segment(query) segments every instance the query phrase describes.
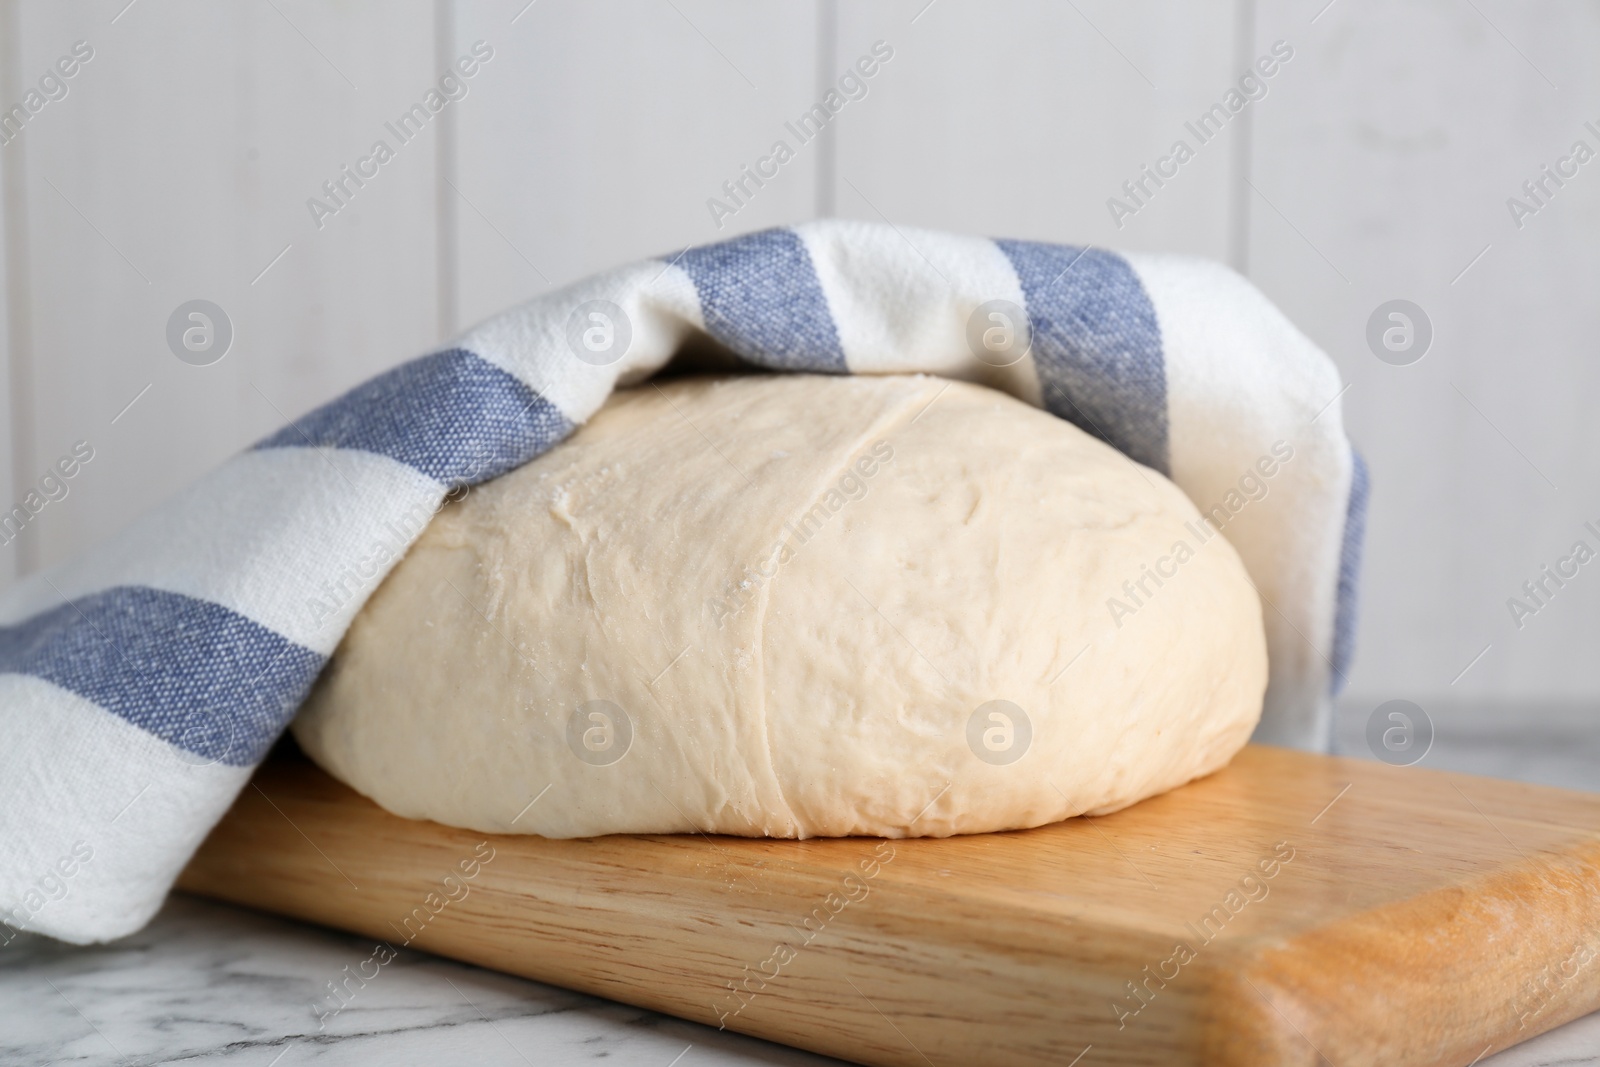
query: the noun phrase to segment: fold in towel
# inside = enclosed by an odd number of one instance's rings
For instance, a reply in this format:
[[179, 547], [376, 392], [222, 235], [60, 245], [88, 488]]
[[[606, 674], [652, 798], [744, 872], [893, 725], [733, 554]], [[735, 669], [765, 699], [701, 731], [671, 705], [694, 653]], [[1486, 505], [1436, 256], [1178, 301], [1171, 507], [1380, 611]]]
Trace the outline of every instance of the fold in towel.
[[[1341, 427], [1338, 376], [1330, 361], [1243, 278], [1208, 260], [946, 235], [856, 222], [823, 221], [751, 235], [608, 271], [489, 319], [441, 350], [379, 375], [237, 456], [81, 559], [19, 582], [0, 599], [0, 940], [23, 928], [80, 943], [132, 933], [153, 915], [180, 869], [287, 724], [360, 606], [451, 491], [512, 470], [557, 444], [599, 408], [615, 387], [645, 380], [697, 335], [707, 335], [746, 364], [771, 370], [861, 374], [924, 373], [983, 382], [1051, 411], [1173, 479], [1207, 516], [1192, 529], [1197, 543], [1221, 530], [1238, 551], [1262, 597], [1271, 672], [1259, 739], [1317, 749], [1325, 742], [1329, 701], [1348, 659], [1367, 478]], [[1112, 621], [1143, 604], [1137, 581], [1107, 604]]]

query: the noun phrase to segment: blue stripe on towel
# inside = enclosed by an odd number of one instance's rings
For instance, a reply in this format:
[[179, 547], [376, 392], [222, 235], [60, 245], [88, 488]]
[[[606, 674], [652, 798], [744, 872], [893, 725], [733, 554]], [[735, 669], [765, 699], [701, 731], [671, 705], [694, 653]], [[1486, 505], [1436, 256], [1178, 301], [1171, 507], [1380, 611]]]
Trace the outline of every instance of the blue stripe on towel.
[[1358, 610], [1358, 584], [1370, 490], [1370, 480], [1367, 466], [1360, 453], [1352, 449], [1353, 469], [1342, 543], [1339, 569], [1330, 691], [1335, 696], [1343, 689], [1353, 654]]
[[325, 661], [323, 657], [220, 605], [171, 592], [129, 585], [93, 594], [0, 630], [0, 672], [35, 676], [76, 694], [198, 758], [194, 762], [219, 762], [242, 767], [258, 763], [293, 715]]
[[418, 470], [444, 484], [474, 484], [502, 474], [540, 454], [572, 432], [573, 426], [553, 404], [514, 376], [467, 350], [456, 348], [415, 359], [370, 380], [260, 442], [256, 448], [309, 447], [351, 449], [382, 454]]
[[704, 322], [709, 333], [748, 362], [774, 370], [844, 373], [848, 371], [838, 333], [811, 259], [802, 239], [790, 229], [772, 229], [689, 250], [676, 260], [693, 281], [699, 297]]
[[1100, 250], [1013, 240], [995, 242], [1010, 260], [1021, 284], [1033, 330], [1032, 355], [1039, 374], [1045, 407], [1149, 467], [1169, 474], [1167, 403], [1161, 335], [1155, 311], [1136, 273], [1120, 256]]

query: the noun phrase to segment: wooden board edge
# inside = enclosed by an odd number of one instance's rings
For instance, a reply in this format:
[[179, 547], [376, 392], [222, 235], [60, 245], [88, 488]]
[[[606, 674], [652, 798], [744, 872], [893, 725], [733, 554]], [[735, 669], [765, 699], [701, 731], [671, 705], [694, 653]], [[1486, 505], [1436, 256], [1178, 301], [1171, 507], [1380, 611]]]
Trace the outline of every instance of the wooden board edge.
[[[1167, 991], [1139, 1026], [1170, 1063], [1315, 1065], [1323, 1055], [1340, 1064], [1467, 1065], [1486, 1050], [1504, 1048], [1600, 1006], [1600, 967], [1590, 968], [1582, 937], [1600, 926], [1600, 837], [1590, 833], [1541, 851], [1516, 829], [1521, 853], [1473, 880], [1339, 918], [1288, 938], [1232, 938], [1201, 950], [1206, 980]], [[1054, 1063], [1063, 1032], [1132, 1053], [1103, 996], [1119, 996], [1124, 963], [1166, 946], [1121, 944], [1118, 964], [1108, 970], [1072, 947], [1070, 928], [1011, 931], [968, 927], [942, 929], [929, 900], [895, 898], [895, 911], [874, 914], [891, 900], [880, 896], [829, 929], [830, 947], [816, 951], [727, 1028], [826, 1054], [889, 1067], [920, 1064], [922, 1050], [938, 1059]], [[627, 902], [580, 886], [616, 875], [616, 860], [596, 860], [584, 842], [560, 842], [531, 869], [513, 846], [466, 900], [445, 910], [413, 948], [713, 1025], [721, 979], [736, 978], [756, 930], [762, 938], [795, 916], [774, 912], [758, 896], [710, 900], [698, 892], [710, 870], [732, 880], [736, 864], [668, 863], [666, 883]], [[302, 761], [263, 768], [263, 785], [278, 798], [272, 805], [248, 788], [179, 882], [187, 891], [397, 943], [402, 935], [390, 921], [418, 902], [421, 871], [442, 871], [486, 836], [429, 823], [408, 824]], [[340, 843], [365, 859], [350, 868], [362, 890], [320, 865], [296, 823], [320, 820], [328, 850], [343, 859]], [[883, 1010], [914, 1019], [920, 1051], [914, 1053], [884, 1021]], [[1534, 832], [1546, 806], [1532, 797], [1513, 821]], [[936, 982], [910, 960], [936, 958], [948, 973]], [[938, 1019], [925, 1014], [930, 1002], [949, 1006]], [[793, 872], [820, 894], [813, 872]], [[857, 1003], [843, 979], [859, 984]]]
[[1443, 1067], [1462, 1067], [1600, 1008], [1600, 839], [1567, 850], [1537, 852], [1472, 881], [1372, 909], [1278, 943], [1258, 945], [1213, 982], [1205, 1062], [1251, 1067], [1331, 1063], [1346, 1067], [1402, 1063]]
[[[938, 916], [918, 894], [888, 896], [880, 889], [827, 926], [825, 943], [800, 950], [800, 959], [769, 986], [754, 975], [777, 942], [795, 940], [801, 917], [792, 899], [740, 892], [721, 902], [705, 892], [704, 864], [668, 864], [665, 883], [647, 892], [615, 897], [602, 883], [617, 874], [613, 861], [592, 859], [584, 842], [562, 842], [538, 859], [551, 865], [534, 874], [509, 839], [429, 824], [410, 834], [405, 822], [307, 766], [272, 768], [263, 783], [273, 801], [248, 789], [184, 870], [178, 887], [187, 892], [317, 924], [840, 1058], [885, 1067], [925, 1067], [924, 1052], [940, 1062], [1056, 1063], [1062, 1033], [1085, 1033], [1101, 1046], [1126, 1040], [1107, 1005], [1125, 977], [1126, 960], [1083, 951], [1074, 929], [976, 925]], [[503, 852], [476, 877], [470, 897], [440, 908], [413, 941], [404, 917], [428, 889], [426, 872], [442, 874], [484, 838]], [[1144, 1036], [1190, 1064], [1199, 1039], [1186, 1011], [1176, 1011], [1181, 1040], [1165, 1025], [1146, 1026]], [[1119, 941], [1121, 951], [1154, 958], [1165, 937], [1130, 928]], [[802, 895], [816, 904], [841, 884], [842, 868], [823, 881], [804, 871]], [[754, 979], [760, 994], [747, 1000], [732, 988], [745, 977]], [[1192, 1002], [1193, 993], [1164, 1000], [1162, 1014]], [[344, 848], [353, 840], [372, 842], [376, 851]], [[302, 824], [320, 839], [315, 846], [299, 832]], [[914, 1027], [916, 1046], [896, 1027]]]

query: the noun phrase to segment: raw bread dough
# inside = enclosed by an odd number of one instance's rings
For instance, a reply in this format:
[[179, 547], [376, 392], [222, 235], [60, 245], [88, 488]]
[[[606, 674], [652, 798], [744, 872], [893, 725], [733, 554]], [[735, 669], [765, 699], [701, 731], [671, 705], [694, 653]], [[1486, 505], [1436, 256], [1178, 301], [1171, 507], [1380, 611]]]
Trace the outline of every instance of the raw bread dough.
[[1027, 827], [1120, 808], [1221, 768], [1246, 741], [1259, 717], [1268, 670], [1259, 600], [1238, 557], [1221, 534], [1202, 542], [1198, 511], [1172, 483], [1056, 417], [987, 388], [932, 378], [780, 375], [681, 380], [620, 392], [566, 443], [444, 508], [359, 614], [293, 729], [302, 746], [324, 768], [394, 813], [485, 831], [569, 837], [625, 832], [701, 832], [764, 836], [936, 836]]

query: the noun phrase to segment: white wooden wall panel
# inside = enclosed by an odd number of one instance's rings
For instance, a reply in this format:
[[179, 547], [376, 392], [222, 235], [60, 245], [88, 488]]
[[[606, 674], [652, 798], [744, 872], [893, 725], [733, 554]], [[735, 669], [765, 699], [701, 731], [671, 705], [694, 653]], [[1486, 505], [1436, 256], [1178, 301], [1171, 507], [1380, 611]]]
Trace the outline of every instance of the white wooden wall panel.
[[[433, 137], [425, 132], [318, 231], [305, 201], [384, 133], [381, 124], [421, 96], [434, 78], [432, 7], [424, 0], [329, 5], [298, 0], [222, 5], [198, 2], [112, 3], [19, 6], [18, 67], [21, 83], [33, 82], [78, 40], [89, 41], [95, 56], [71, 81], [67, 98], [47, 105], [22, 131], [31, 329], [26, 352], [33, 395], [17, 399], [33, 415], [27, 472], [45, 468], [80, 438], [92, 442], [96, 458], [74, 480], [68, 499], [48, 505], [23, 536], [23, 566], [49, 564], [78, 552], [240, 448], [358, 380], [432, 344], [439, 332], [436, 310]], [[178, 361], [165, 344], [165, 321], [176, 306], [192, 298], [212, 299], [232, 318], [236, 340], [222, 362], [199, 368]]]
[[785, 134], [783, 121], [813, 103], [819, 11], [815, 3], [751, 4], [728, 0], [683, 0], [655, 3], [543, 0], [517, 14], [521, 5], [461, 0], [456, 19], [457, 51], [482, 38], [497, 52], [458, 115], [459, 295], [462, 323], [470, 323], [530, 296], [615, 264], [812, 216], [816, 205], [816, 169], [804, 150], [719, 227], [705, 203]]
[[[19, 269], [26, 245], [23, 236], [26, 215], [19, 195], [24, 161], [21, 145], [0, 145], [0, 444], [5, 458], [0, 464], [0, 507], [8, 511], [18, 502], [16, 471], [31, 468], [27, 409], [12, 400], [27, 384], [26, 314], [29, 303], [26, 270]], [[10, 102], [21, 98], [17, 37], [18, 13], [16, 5], [0, 5], [0, 99]], [[17, 540], [0, 546], [0, 589], [19, 576], [22, 561]]]
[[[1262, 6], [1258, 42], [1290, 39], [1298, 55], [1257, 117], [1251, 262], [1253, 280], [1336, 359], [1350, 387], [1343, 400], [1347, 424], [1371, 463], [1375, 482], [1362, 593], [1362, 623], [1350, 698], [1365, 706], [1402, 696], [1439, 709], [1452, 702], [1592, 699], [1600, 690], [1600, 663], [1591, 652], [1600, 612], [1600, 567], [1590, 566], [1519, 631], [1513, 626], [1506, 600], [1581, 537], [1600, 547], [1582, 523], [1600, 519], [1600, 453], [1592, 445], [1600, 363], [1595, 359], [1600, 287], [1600, 162], [1591, 163], [1518, 231], [1506, 199], [1580, 137], [1600, 149], [1584, 121], [1600, 119], [1600, 8], [1586, 4], [1521, 5], [1497, 0], [1409, 0], [1384, 4], [1340, 2], [1312, 21], [1327, 0]], [[1379, 304], [1398, 297], [1423, 306], [1436, 329], [1432, 348], [1420, 362], [1397, 368], [1375, 359], [1365, 340], [1366, 319]], [[1493, 646], [1471, 670], [1460, 674], [1485, 646]]]
[[[1344, 412], [1376, 476], [1353, 701], [1595, 697], [1600, 677], [1586, 642], [1600, 612], [1600, 571], [1588, 568], [1518, 632], [1504, 602], [1600, 517], [1600, 455], [1586, 445], [1594, 389], [1600, 161], [1588, 166], [1519, 231], [1504, 201], [1600, 118], [1600, 14], [1592, 6], [1444, 0], [1208, 0], [1204, 3], [872, 0], [752, 4], [721, 0], [605, 0], [201, 3], [106, 0], [84, 5], [13, 4], [1, 61], [6, 105], [78, 39], [91, 41], [97, 56], [2, 154], [10, 260], [24, 269], [6, 282], [7, 311], [23, 324], [8, 333], [8, 452], [0, 478], [8, 503], [79, 437], [94, 441], [97, 459], [0, 560], [0, 578], [74, 554], [243, 445], [357, 381], [514, 302], [618, 262], [828, 212], [913, 226], [1210, 255], [1239, 265], [1334, 357], [1350, 385]], [[304, 204], [480, 38], [496, 51], [456, 101], [319, 232]], [[1279, 38], [1296, 50], [1260, 99], [1119, 228], [1105, 205]], [[758, 156], [878, 39], [896, 53], [831, 127], [719, 229], [705, 202]], [[219, 302], [235, 321], [234, 350], [216, 366], [190, 368], [167, 352], [163, 325], [176, 304], [199, 296]], [[1414, 367], [1385, 366], [1366, 349], [1365, 320], [1379, 302], [1415, 299], [1434, 319], [1434, 349]]]
[[1014, 0], [990, 4], [967, 0], [876, 0], [841, 5], [833, 66], [841, 72], [881, 38], [895, 49], [894, 58], [875, 76], [868, 97], [845, 108], [839, 122], [837, 203], [843, 215], [923, 227], [1140, 250], [1163, 249], [1228, 258], [1234, 127], [1206, 146], [1119, 229], [1105, 203], [1184, 136], [1183, 124], [1223, 95], [1235, 75], [1236, 6], [1227, 0], [1194, 3]]
[[[5, 457], [0, 463], [0, 509], [10, 509], [18, 498], [14, 490], [14, 469], [20, 465], [15, 445], [19, 431], [15, 425], [12, 401], [12, 369], [22, 364], [12, 360], [12, 325], [18, 308], [12, 286], [15, 280], [10, 270], [6, 252], [11, 246], [10, 232], [14, 225], [5, 207], [7, 194], [13, 179], [7, 164], [11, 161], [0, 153], [0, 454]], [[0, 588], [4, 588], [17, 574], [17, 543], [0, 544]], [[5, 76], [9, 68], [5, 54], [10, 31], [5, 12], [0, 11], [0, 95], [9, 98], [9, 87]]]

